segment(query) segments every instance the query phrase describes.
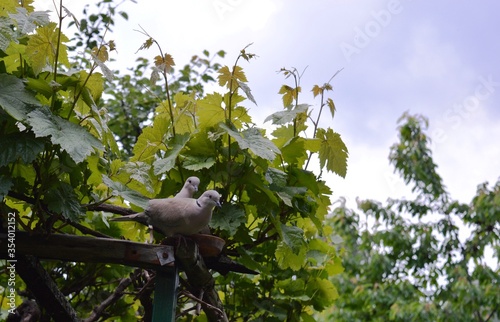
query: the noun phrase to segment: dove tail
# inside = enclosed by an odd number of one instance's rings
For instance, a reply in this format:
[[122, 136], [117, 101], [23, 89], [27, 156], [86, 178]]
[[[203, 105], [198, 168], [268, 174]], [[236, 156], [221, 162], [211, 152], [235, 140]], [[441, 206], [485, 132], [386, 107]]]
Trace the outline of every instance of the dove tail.
[[121, 217], [111, 218], [110, 221], [133, 221], [138, 222], [145, 225], [148, 225], [148, 218], [143, 212], [139, 213], [130, 215], [123, 216]]

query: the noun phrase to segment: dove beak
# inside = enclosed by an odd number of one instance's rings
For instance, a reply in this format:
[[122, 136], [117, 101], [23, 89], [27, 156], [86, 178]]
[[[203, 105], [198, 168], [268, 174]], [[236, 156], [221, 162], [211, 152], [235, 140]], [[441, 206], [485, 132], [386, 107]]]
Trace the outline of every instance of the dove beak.
[[218, 201], [217, 201], [216, 205], [219, 209], [220, 208], [222, 207], [220, 202]]

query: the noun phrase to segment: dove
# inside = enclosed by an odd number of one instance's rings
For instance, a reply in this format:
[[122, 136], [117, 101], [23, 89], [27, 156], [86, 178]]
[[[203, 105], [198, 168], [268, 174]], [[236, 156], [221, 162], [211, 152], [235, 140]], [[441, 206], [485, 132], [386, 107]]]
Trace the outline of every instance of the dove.
[[200, 183], [200, 179], [198, 177], [192, 176], [187, 179], [181, 191], [175, 195], [175, 198], [192, 198], [194, 194], [194, 193], [198, 191], [198, 187]]
[[208, 225], [211, 219], [214, 207], [221, 207], [219, 193], [214, 190], [206, 190], [198, 199], [178, 197], [163, 199], [150, 199], [147, 209], [143, 212], [111, 219], [111, 221], [133, 221], [153, 227], [167, 237], [170, 237], [178, 234], [188, 236], [197, 233]]

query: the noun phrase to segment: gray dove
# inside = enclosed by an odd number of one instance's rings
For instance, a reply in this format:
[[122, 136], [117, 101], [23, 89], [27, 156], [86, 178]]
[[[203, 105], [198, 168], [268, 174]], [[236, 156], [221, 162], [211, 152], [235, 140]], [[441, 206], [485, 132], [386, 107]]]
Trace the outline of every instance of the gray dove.
[[200, 183], [200, 179], [196, 176], [192, 176], [187, 179], [181, 191], [174, 196], [177, 198], [192, 198], [194, 194], [194, 193], [198, 191], [198, 187]]
[[214, 206], [221, 207], [219, 193], [214, 190], [207, 190], [198, 199], [177, 197], [165, 199], [150, 199], [147, 209], [143, 212], [111, 219], [111, 221], [135, 221], [145, 225], [152, 226], [164, 235], [168, 237], [178, 234], [185, 235], [191, 235], [197, 233], [208, 225], [211, 219]]

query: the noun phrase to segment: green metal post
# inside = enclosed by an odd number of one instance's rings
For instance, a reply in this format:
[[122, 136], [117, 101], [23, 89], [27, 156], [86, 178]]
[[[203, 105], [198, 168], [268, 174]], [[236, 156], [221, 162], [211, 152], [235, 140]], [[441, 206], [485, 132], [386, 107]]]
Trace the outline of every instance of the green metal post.
[[154, 297], [153, 304], [153, 313], [152, 322], [174, 322], [175, 318], [177, 298], [178, 276], [178, 268], [175, 264], [172, 270], [159, 270], [156, 272]]

